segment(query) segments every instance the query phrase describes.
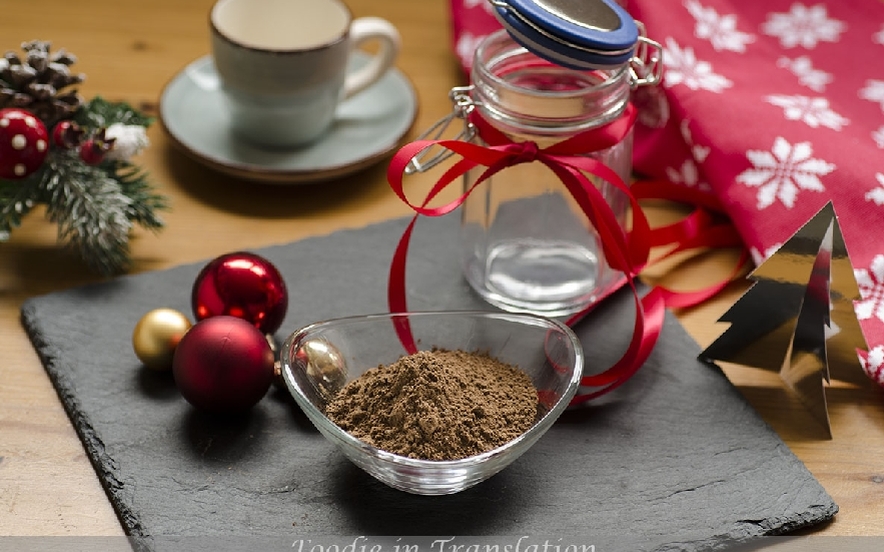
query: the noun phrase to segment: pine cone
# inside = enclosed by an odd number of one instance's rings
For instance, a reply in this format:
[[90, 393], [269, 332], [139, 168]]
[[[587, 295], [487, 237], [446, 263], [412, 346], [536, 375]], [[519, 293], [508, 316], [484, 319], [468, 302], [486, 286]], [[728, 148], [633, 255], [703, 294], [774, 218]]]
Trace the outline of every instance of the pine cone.
[[8, 52], [0, 60], [0, 109], [8, 107], [17, 107], [29, 110], [45, 124], [47, 128], [51, 128], [60, 120], [71, 118], [83, 104], [84, 100], [75, 89], [63, 90], [84, 81], [85, 75], [71, 73], [70, 66], [77, 61], [74, 56], [62, 50], [50, 54], [50, 42], [36, 41], [24, 42], [21, 46], [25, 52], [24, 59], [12, 51]]

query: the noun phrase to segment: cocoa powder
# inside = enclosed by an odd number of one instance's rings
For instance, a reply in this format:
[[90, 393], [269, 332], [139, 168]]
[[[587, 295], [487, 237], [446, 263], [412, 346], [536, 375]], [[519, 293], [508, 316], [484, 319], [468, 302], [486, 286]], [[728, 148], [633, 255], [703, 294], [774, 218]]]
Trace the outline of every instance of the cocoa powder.
[[394, 363], [373, 368], [345, 386], [327, 406], [326, 413], [333, 422], [355, 437], [382, 450], [413, 458], [433, 460], [453, 460], [489, 451], [513, 439], [531, 427], [537, 415], [537, 392], [530, 379], [524, 372], [484, 354], [453, 350], [422, 351], [403, 357]]

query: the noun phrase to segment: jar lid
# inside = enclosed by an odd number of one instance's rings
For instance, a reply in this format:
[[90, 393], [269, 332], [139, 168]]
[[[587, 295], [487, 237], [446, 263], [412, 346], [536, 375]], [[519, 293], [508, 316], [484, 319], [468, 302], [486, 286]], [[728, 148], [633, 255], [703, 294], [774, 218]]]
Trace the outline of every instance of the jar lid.
[[576, 69], [606, 69], [625, 64], [633, 57], [639, 37], [639, 30], [633, 18], [614, 0], [490, 0], [495, 8], [496, 16], [516, 41], [533, 53], [556, 64]]

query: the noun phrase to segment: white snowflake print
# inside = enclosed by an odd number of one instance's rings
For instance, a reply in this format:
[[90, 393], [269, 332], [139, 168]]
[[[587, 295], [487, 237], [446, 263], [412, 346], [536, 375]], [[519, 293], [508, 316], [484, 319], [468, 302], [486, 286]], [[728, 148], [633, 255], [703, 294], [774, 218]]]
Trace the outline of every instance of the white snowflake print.
[[821, 126], [840, 131], [844, 125], [848, 124], [849, 120], [831, 110], [827, 99], [822, 97], [812, 98], [804, 96], [793, 96], [773, 95], [766, 98], [768, 102], [784, 109], [784, 115], [787, 120], [800, 120], [814, 129]]
[[884, 255], [879, 254], [874, 257], [869, 268], [854, 268], [854, 275], [860, 291], [861, 299], [855, 303], [855, 311], [859, 320], [867, 320], [873, 317], [884, 323]]
[[798, 79], [800, 84], [807, 87], [816, 92], [821, 93], [825, 90], [826, 85], [833, 81], [833, 76], [829, 73], [813, 68], [812, 61], [808, 56], [800, 56], [793, 59], [783, 57], [779, 58], [776, 66], [787, 69], [795, 75]]
[[880, 206], [884, 205], [884, 174], [876, 173], [876, 178], [879, 186], [865, 193], [864, 197], [866, 201], [870, 201]]
[[762, 251], [754, 247], [750, 248], [750, 253], [756, 266], [760, 265], [766, 260], [779, 250], [783, 246], [782, 242], [778, 242], [766, 248]]
[[485, 11], [491, 14], [494, 6], [487, 0], [463, 0], [464, 7], [469, 9], [474, 7], [479, 6], [483, 7]]
[[878, 147], [884, 149], [884, 126], [883, 126], [872, 132], [872, 137]]
[[745, 153], [747, 157], [754, 166], [738, 175], [735, 180], [750, 187], [758, 187], [757, 208], [760, 210], [769, 207], [778, 199], [786, 208], [793, 208], [798, 194], [802, 190], [821, 192], [826, 191], [819, 177], [830, 173], [835, 169], [835, 165], [812, 157], [812, 148], [810, 142], [803, 142], [791, 145], [783, 137], [776, 137], [772, 151], [750, 150]]
[[884, 26], [882, 26], [881, 30], [873, 34], [872, 39], [873, 43], [884, 45]]
[[472, 65], [473, 60], [473, 56], [479, 44], [485, 37], [483, 36], [475, 36], [465, 31], [458, 39], [455, 50], [463, 65], [468, 67]]
[[664, 79], [665, 85], [671, 87], [679, 84], [683, 84], [692, 90], [702, 89], [718, 93], [732, 86], [732, 82], [728, 79], [713, 72], [711, 64], [707, 62], [697, 60], [692, 47], [680, 48], [678, 44], [670, 37], [666, 40], [663, 58], [666, 69]]
[[671, 182], [702, 190], [710, 190], [709, 184], [700, 180], [700, 176], [698, 168], [692, 159], [685, 159], [680, 168], [666, 167], [665, 170], [667, 177]]
[[708, 156], [711, 150], [711, 148], [707, 146], [693, 145], [690, 147], [693, 158], [699, 163], [703, 163]]
[[741, 53], [746, 51], [746, 44], [754, 42], [754, 35], [736, 30], [737, 20], [736, 15], [720, 15], [712, 8], [703, 7], [698, 0], [686, 0], [684, 4], [689, 13], [696, 19], [694, 34], [697, 38], [708, 40], [716, 51], [728, 50]]
[[841, 33], [845, 31], [847, 26], [844, 22], [829, 18], [824, 3], [808, 7], [800, 3], [793, 3], [788, 13], [771, 13], [762, 27], [762, 33], [779, 38], [781, 45], [785, 48], [792, 48], [799, 45], [808, 49], [814, 49], [819, 42], [837, 42], [840, 38]]
[[709, 155], [711, 148], [707, 146], [702, 146], [694, 143], [690, 127], [690, 119], [683, 119], [679, 125], [680, 133], [685, 143], [690, 147], [691, 153], [695, 161], [702, 164]]
[[871, 349], [866, 356], [859, 355], [861, 365], [866, 375], [879, 385], [884, 386], [884, 346], [879, 345]]
[[878, 80], [870, 79], [866, 81], [866, 86], [859, 91], [859, 97], [866, 100], [880, 103], [882, 111], [884, 108], [884, 81]]
[[699, 179], [699, 174], [696, 166], [691, 159], [685, 159], [680, 168], [666, 167], [665, 170], [667, 177], [671, 182], [684, 184], [690, 186], [695, 186]]

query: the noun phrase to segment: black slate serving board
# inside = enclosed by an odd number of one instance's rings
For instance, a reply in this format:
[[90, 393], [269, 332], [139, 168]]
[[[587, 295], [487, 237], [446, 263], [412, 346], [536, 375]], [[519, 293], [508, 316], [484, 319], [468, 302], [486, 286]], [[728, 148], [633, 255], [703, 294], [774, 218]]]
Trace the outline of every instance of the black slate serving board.
[[[33, 298], [24, 304], [21, 318], [88, 452], [127, 533], [151, 549], [182, 550], [172, 537], [223, 537], [211, 546], [241, 538], [277, 537], [286, 542], [309, 535], [462, 535], [555, 537], [562, 546], [571, 538], [610, 546], [604, 550], [715, 550], [830, 519], [838, 509], [826, 492], [718, 369], [696, 361], [699, 349], [671, 314], [650, 360], [628, 384], [585, 408], [567, 412], [533, 449], [508, 468], [479, 486], [449, 497], [419, 497], [388, 488], [356, 468], [319, 435], [287, 395], [275, 388], [244, 420], [220, 422], [196, 413], [178, 394], [170, 377], [143, 369], [131, 349], [131, 333], [140, 316], [152, 308], [168, 306], [189, 313], [190, 288], [203, 262], [119, 279]], [[392, 252], [407, 221], [397, 220], [258, 250], [281, 270], [290, 291], [290, 311], [276, 338], [281, 339], [301, 326], [325, 318], [385, 311], [387, 273]], [[453, 216], [419, 222], [411, 248], [408, 272], [410, 307], [414, 310], [490, 308], [474, 296], [459, 274], [456, 249], [457, 219]], [[632, 330], [632, 296], [616, 293], [575, 328], [585, 346], [590, 371], [604, 369], [623, 352]]]

